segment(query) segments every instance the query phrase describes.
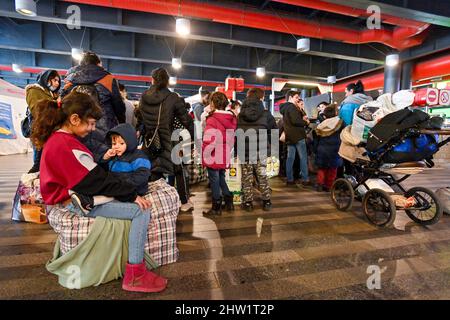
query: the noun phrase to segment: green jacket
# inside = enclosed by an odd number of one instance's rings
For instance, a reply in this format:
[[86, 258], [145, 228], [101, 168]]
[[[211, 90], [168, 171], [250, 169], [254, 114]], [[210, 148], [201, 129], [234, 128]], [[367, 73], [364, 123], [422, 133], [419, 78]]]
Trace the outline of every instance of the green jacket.
[[[96, 217], [93, 225], [87, 237], [78, 245], [61, 257], [59, 239], [54, 246], [53, 258], [45, 265], [48, 271], [58, 276], [59, 285], [71, 289], [79, 289], [91, 286], [96, 286], [122, 277], [128, 260], [128, 238], [131, 221]], [[145, 262], [149, 268], [156, 268], [158, 265], [151, 259], [149, 253], [145, 252]]]
[[40, 85], [36, 83], [35, 84], [31, 84], [27, 86], [26, 86], [25, 90], [26, 94], [26, 101], [31, 111], [32, 111], [39, 101], [44, 100], [52, 100], [56, 101], [57, 97], [57, 95], [52, 93], [49, 89], [45, 88]]

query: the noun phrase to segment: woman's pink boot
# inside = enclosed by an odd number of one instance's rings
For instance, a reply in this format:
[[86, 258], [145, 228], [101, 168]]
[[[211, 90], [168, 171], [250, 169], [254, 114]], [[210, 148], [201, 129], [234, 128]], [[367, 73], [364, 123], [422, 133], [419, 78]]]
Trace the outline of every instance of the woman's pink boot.
[[145, 263], [137, 264], [129, 264], [127, 263], [124, 277], [123, 279], [122, 288], [127, 291], [142, 292], [161, 292], [166, 288], [168, 280], [152, 272], [147, 270]]

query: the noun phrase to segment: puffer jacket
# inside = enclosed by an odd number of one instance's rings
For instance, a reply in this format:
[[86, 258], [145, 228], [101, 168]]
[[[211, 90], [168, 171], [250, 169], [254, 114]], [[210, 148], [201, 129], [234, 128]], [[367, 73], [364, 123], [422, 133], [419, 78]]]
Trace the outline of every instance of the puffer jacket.
[[280, 112], [283, 116], [283, 120], [285, 136], [285, 144], [295, 144], [301, 140], [306, 139], [306, 132], [305, 128], [308, 126], [307, 122], [302, 119], [307, 114], [300, 110], [292, 103], [289, 102], [281, 104], [280, 108]]
[[[267, 146], [267, 151], [266, 156], [270, 156], [271, 146], [270, 144], [271, 140], [271, 129], [278, 129], [274, 117], [264, 107], [262, 101], [256, 98], [251, 98], [244, 101], [238, 116], [237, 129], [241, 129], [244, 134], [249, 132], [249, 130], [253, 130], [256, 134], [256, 144], [255, 141], [246, 137], [244, 141], [241, 141], [239, 135], [236, 136], [236, 146], [239, 147], [241, 143], [245, 142], [244, 149], [242, 150], [236, 150], [238, 156], [244, 160], [253, 162], [257, 159], [259, 159], [259, 148], [262, 144]], [[260, 136], [260, 130], [264, 130], [265, 134]], [[240, 153], [244, 152], [244, 157]], [[277, 140], [278, 142], [278, 135], [276, 135]]]
[[57, 94], [59, 87], [53, 92], [49, 89], [48, 84], [49, 77], [53, 74], [58, 72], [55, 70], [45, 70], [40, 73], [37, 78], [37, 83], [27, 85], [25, 89], [26, 97], [26, 101], [31, 112], [35, 109], [35, 107], [39, 101], [44, 100], [56, 100], [58, 96]]
[[111, 135], [116, 134], [121, 136], [126, 143], [126, 151], [120, 156], [116, 156], [109, 160], [107, 163], [109, 171], [115, 173], [113, 175], [129, 182], [136, 187], [137, 193], [142, 196], [146, 194], [148, 190], [148, 183], [150, 175], [151, 164], [146, 155], [142, 150], [137, 149], [138, 145], [138, 142], [135, 129], [130, 124], [124, 123], [117, 126], [109, 131], [107, 135], [107, 144], [111, 147]]
[[137, 127], [143, 129], [147, 134], [154, 131], [158, 125], [158, 117], [160, 105], [162, 105], [159, 128], [159, 134], [162, 148], [162, 152], [156, 156], [150, 154], [144, 149], [147, 153], [152, 163], [152, 174], [159, 175], [165, 174], [174, 175], [174, 166], [171, 158], [171, 154], [174, 144], [171, 140], [171, 136], [173, 131], [174, 118], [176, 117], [189, 132], [192, 138], [194, 133], [193, 119], [190, 117], [185, 105], [184, 99], [180, 97], [166, 88], [159, 90], [151, 87], [149, 90], [145, 91], [141, 98], [137, 115]]
[[339, 117], [343, 120], [345, 125], [347, 126], [352, 124], [353, 122], [353, 118], [355, 110], [359, 108], [361, 105], [373, 100], [371, 97], [361, 93], [357, 93], [349, 96], [344, 99], [339, 110]]
[[338, 116], [325, 120], [321, 123], [318, 126], [313, 132], [314, 141], [315, 163], [318, 168], [337, 168], [342, 166], [342, 160], [338, 153], [341, 142], [340, 136], [343, 125], [343, 121]]
[[227, 169], [231, 162], [231, 153], [234, 143], [234, 132], [237, 126], [237, 119], [233, 112], [230, 111], [216, 110], [206, 118], [206, 125], [203, 138], [202, 153], [202, 158], [203, 166], [216, 170]]
[[80, 85], [94, 85], [98, 94], [99, 102], [103, 112], [103, 116], [97, 121], [95, 133], [90, 134], [81, 140], [94, 155], [94, 160], [98, 162], [101, 158], [108, 148], [105, 144], [105, 137], [108, 131], [120, 123], [124, 123], [126, 119], [125, 113], [126, 109], [124, 102], [120, 94], [117, 80], [101, 66], [93, 65], [80, 65], [70, 68], [65, 79], [65, 84], [61, 91], [61, 98], [70, 93], [75, 86]]

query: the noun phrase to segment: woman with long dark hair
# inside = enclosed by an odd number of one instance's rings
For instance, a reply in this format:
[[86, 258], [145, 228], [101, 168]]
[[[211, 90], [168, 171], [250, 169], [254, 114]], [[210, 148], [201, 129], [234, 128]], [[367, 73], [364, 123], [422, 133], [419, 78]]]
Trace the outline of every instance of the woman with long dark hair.
[[168, 89], [169, 79], [169, 75], [164, 68], [159, 68], [152, 71], [152, 86], [142, 95], [139, 106], [139, 111], [137, 115], [137, 128], [143, 135], [144, 145], [143, 149], [147, 154], [152, 162], [151, 181], [155, 181], [168, 175], [174, 175], [174, 164], [172, 160], [171, 155], [174, 144], [170, 139], [174, 130], [174, 118], [177, 118], [184, 128], [188, 130], [193, 140], [194, 134], [193, 120], [186, 109], [184, 99]]

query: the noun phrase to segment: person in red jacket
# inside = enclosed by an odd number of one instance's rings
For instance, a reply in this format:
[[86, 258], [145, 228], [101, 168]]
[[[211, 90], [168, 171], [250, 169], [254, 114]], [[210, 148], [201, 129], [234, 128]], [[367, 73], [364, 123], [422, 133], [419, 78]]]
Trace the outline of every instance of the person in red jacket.
[[206, 126], [204, 131], [202, 151], [202, 161], [204, 166], [207, 167], [209, 180], [212, 192], [212, 208], [203, 214], [212, 215], [220, 215], [222, 202], [221, 192], [225, 200], [225, 208], [230, 211], [234, 209], [233, 204], [233, 195], [229, 190], [225, 180], [225, 170], [230, 166], [231, 160], [231, 153], [234, 143], [234, 136], [237, 125], [237, 119], [235, 115], [232, 111], [224, 111], [229, 103], [227, 97], [222, 92], [214, 92], [210, 98], [210, 110], [206, 120]]
[[167, 280], [147, 270], [144, 261], [144, 248], [150, 217], [150, 202], [137, 195], [136, 187], [126, 180], [115, 177], [111, 172], [107, 172], [94, 161], [93, 155], [79, 139], [84, 138], [95, 129], [96, 122], [103, 114], [101, 109], [89, 95], [83, 93], [71, 92], [59, 103], [49, 100], [43, 101], [36, 106], [35, 120], [33, 123], [32, 140], [38, 148], [45, 146], [41, 159], [40, 186], [43, 199], [46, 205], [72, 208], [70, 195], [71, 191], [91, 196], [102, 195], [118, 199], [108, 203], [94, 207], [86, 216], [93, 217], [100, 216], [131, 221], [128, 243], [129, 245], [128, 259], [122, 286], [123, 290], [142, 292], [159, 292], [165, 289]]

